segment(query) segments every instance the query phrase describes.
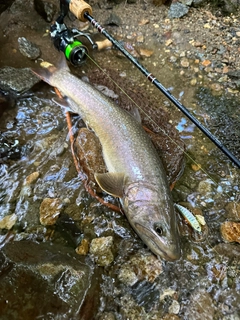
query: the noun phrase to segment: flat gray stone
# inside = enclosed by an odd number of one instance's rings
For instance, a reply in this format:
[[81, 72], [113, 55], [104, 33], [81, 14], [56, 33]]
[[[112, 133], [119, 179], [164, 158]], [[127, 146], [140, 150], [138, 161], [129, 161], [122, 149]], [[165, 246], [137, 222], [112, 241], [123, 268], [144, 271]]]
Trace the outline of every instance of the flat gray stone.
[[34, 75], [30, 69], [31, 68], [25, 68], [19, 69], [7, 66], [0, 69], [0, 88], [4, 91], [13, 91], [17, 93], [21, 93], [28, 90], [34, 85], [40, 81], [38, 77]]

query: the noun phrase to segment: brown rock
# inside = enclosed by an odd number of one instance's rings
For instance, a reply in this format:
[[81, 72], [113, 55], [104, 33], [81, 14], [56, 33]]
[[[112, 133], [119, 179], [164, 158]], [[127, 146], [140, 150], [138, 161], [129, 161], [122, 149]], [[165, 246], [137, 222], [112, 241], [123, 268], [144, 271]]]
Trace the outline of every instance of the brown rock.
[[103, 237], [97, 238], [92, 240], [90, 247], [90, 252], [94, 257], [94, 259], [99, 266], [106, 266], [113, 262], [114, 258], [112, 251], [113, 245], [113, 237], [111, 236], [107, 236], [109, 237]]
[[236, 242], [240, 243], [240, 223], [229, 221], [225, 221], [221, 226], [221, 233], [224, 240], [228, 242]]
[[206, 67], [210, 66], [211, 65], [211, 61], [209, 60], [204, 60], [202, 63], [203, 66]]
[[75, 250], [77, 254], [82, 255], [87, 255], [89, 250], [89, 243], [87, 239], [82, 239], [81, 243], [80, 244]]
[[45, 198], [42, 202], [40, 208], [40, 223], [43, 225], [54, 225], [56, 222], [63, 206], [63, 205], [60, 199], [58, 198]]

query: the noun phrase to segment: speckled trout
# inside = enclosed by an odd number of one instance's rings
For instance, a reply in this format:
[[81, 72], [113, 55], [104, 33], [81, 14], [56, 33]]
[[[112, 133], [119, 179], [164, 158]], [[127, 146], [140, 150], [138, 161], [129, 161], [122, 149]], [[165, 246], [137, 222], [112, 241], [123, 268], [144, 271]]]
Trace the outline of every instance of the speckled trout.
[[179, 237], [176, 222], [176, 217], [165, 171], [157, 153], [150, 139], [143, 129], [140, 123], [130, 114], [123, 110], [94, 88], [71, 74], [66, 63], [63, 59], [59, 68], [52, 65], [32, 71], [42, 79], [57, 89], [68, 99], [71, 111], [80, 115], [84, 121], [95, 133], [101, 142], [104, 159], [108, 172], [104, 174], [95, 173], [95, 178], [102, 190], [111, 195], [119, 198], [127, 218], [129, 222], [138, 235], [154, 254], [170, 261], [177, 260], [180, 256]]

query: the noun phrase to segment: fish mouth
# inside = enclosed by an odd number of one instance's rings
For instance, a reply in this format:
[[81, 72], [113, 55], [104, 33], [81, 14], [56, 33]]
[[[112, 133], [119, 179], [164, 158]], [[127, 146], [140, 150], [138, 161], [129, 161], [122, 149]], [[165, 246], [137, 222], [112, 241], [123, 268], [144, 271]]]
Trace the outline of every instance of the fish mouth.
[[[146, 243], [149, 248], [155, 255], [160, 257], [168, 261], [172, 262], [178, 260], [180, 257], [181, 253], [177, 245], [170, 244], [168, 243], [164, 244], [163, 239], [161, 242], [161, 237], [159, 237], [154, 230], [149, 229], [149, 228], [138, 223], [135, 223], [136, 230], [141, 239]], [[156, 244], [156, 241], [154, 241], [153, 236], [157, 238], [159, 244]], [[173, 247], [171, 252], [171, 246], [175, 246]]]

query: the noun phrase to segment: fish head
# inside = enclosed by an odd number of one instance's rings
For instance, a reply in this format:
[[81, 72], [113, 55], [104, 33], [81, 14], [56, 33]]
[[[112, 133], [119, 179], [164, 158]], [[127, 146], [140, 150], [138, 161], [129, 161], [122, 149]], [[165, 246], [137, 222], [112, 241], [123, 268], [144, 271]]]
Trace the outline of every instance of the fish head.
[[179, 236], [177, 226], [176, 217], [172, 201], [167, 201], [170, 199], [159, 197], [156, 191], [146, 186], [137, 186], [130, 189], [123, 202], [124, 209], [131, 225], [136, 232], [143, 241], [154, 254], [168, 261], [174, 261], [179, 259], [181, 254]]

